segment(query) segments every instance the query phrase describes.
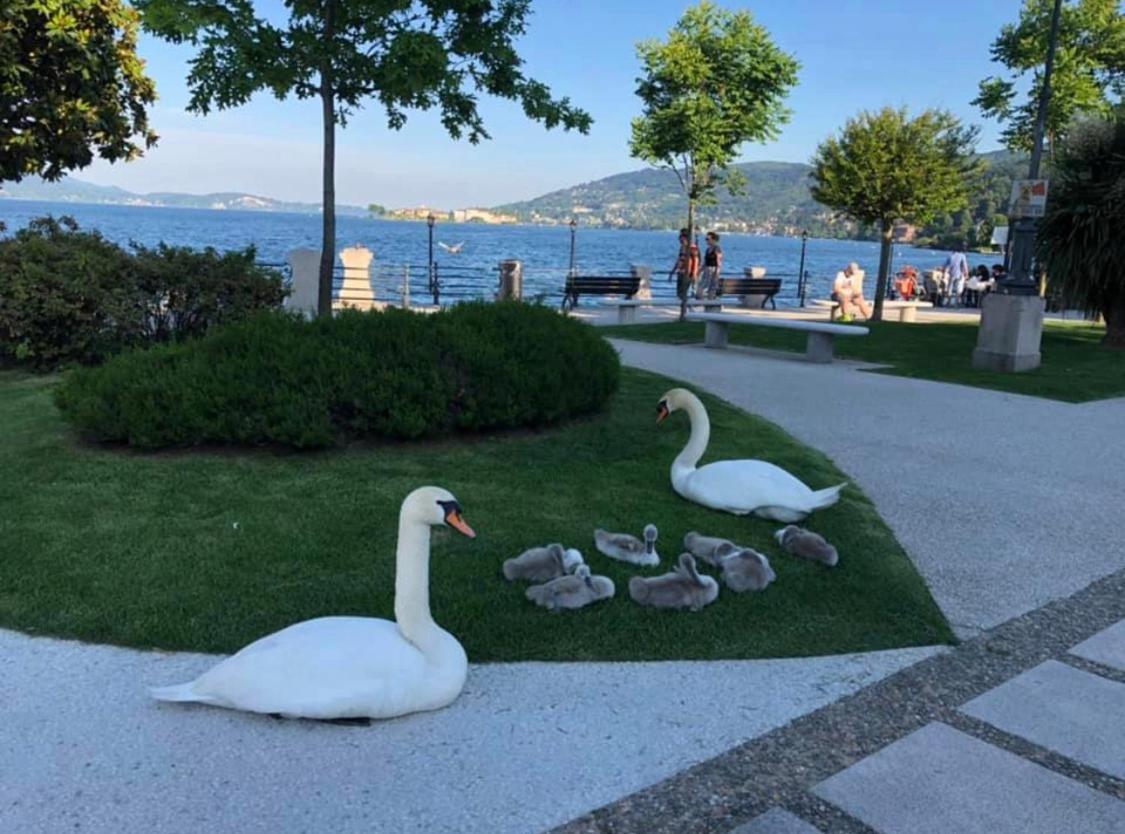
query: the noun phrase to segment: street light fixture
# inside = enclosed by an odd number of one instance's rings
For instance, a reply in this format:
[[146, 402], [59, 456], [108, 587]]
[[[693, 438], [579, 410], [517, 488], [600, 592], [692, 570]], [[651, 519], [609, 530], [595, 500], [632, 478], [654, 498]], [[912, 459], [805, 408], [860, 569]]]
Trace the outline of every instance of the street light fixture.
[[[972, 366], [977, 369], [1007, 372], [1021, 372], [1036, 369], [1041, 363], [1041, 344], [1045, 302], [1039, 296], [1037, 284], [1032, 271], [1038, 223], [1036, 218], [1023, 216], [1024, 211], [1009, 209], [1020, 216], [1010, 218], [1011, 241], [1008, 278], [999, 285], [997, 292], [987, 294], [981, 303], [981, 316], [976, 345], [972, 357]], [[1048, 48], [1033, 137], [1029, 179], [1038, 179], [1044, 134], [1051, 95], [1051, 79], [1057, 47], [1062, 0], [1054, 0]]]
[[431, 211], [426, 218], [428, 229], [428, 286], [435, 305], [438, 303], [438, 296], [434, 258], [433, 243], [433, 232], [436, 219]]
[[[1033, 253], [1038, 225], [1038, 217], [1019, 217], [1011, 221], [1013, 235], [1008, 276], [1001, 284], [1001, 292], [1013, 295], [1038, 295], [1038, 285], [1032, 270]], [[1044, 136], [1049, 103], [1051, 96], [1051, 79], [1057, 46], [1062, 0], [1055, 0], [1042, 88], [1038, 105], [1028, 177], [1033, 180], [1039, 178]]]
[[570, 234], [570, 247], [569, 270], [570, 277], [576, 275], [576, 232], [577, 224], [575, 219], [571, 218], [569, 222]]
[[806, 297], [806, 279], [805, 268], [806, 248], [809, 235], [807, 230], [803, 230], [801, 234], [801, 250], [798, 280], [800, 306], [804, 308]]

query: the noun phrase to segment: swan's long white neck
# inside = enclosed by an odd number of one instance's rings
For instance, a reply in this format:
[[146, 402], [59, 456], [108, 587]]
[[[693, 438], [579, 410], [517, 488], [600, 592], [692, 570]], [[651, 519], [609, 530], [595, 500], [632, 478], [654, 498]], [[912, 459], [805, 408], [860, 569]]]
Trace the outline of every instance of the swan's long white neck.
[[421, 647], [436, 628], [430, 612], [429, 595], [430, 526], [412, 518], [404, 511], [400, 516], [396, 557], [395, 598], [394, 608], [396, 621], [403, 635], [411, 642]]
[[686, 398], [683, 408], [688, 414], [691, 426], [691, 432], [688, 442], [672, 464], [672, 478], [674, 483], [680, 477], [694, 471], [699, 460], [705, 452], [709, 442], [710, 427], [709, 418], [705, 409], [701, 402], [695, 397]]

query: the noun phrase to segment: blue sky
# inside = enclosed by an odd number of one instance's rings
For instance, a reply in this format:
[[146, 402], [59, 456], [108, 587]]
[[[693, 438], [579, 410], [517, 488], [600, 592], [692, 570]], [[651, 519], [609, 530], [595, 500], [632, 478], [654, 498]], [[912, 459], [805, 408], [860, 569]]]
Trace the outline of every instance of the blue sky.
[[[638, 40], [663, 36], [687, 6], [686, 0], [534, 0], [534, 15], [520, 48], [530, 74], [589, 111], [596, 120], [590, 136], [545, 131], [509, 102], [488, 101], [482, 109], [493, 139], [476, 146], [448, 139], [434, 115], [417, 113], [400, 133], [390, 131], [375, 104], [355, 115], [338, 139], [337, 189], [339, 202], [396, 206], [423, 204], [442, 208], [494, 204], [524, 198], [642, 166], [628, 155], [629, 122], [640, 110], [634, 91], [638, 67], [634, 47]], [[781, 47], [801, 60], [800, 83], [787, 101], [793, 117], [775, 143], [745, 146], [745, 160], [807, 161], [816, 146], [859, 110], [885, 106], [945, 107], [983, 128], [980, 146], [985, 151], [998, 146], [998, 130], [970, 105], [979, 81], [999, 69], [989, 61], [988, 47], [1003, 23], [1017, 19], [1020, 0], [773, 0], [725, 5], [750, 10]], [[187, 113], [187, 62], [193, 50], [145, 38], [140, 46], [161, 97], [150, 118], [161, 139], [159, 146], [138, 162], [111, 166], [99, 163], [77, 174], [79, 178], [138, 191], [244, 191], [285, 199], [317, 202], [320, 194], [320, 120], [318, 103], [260, 96], [242, 108], [201, 117]]]

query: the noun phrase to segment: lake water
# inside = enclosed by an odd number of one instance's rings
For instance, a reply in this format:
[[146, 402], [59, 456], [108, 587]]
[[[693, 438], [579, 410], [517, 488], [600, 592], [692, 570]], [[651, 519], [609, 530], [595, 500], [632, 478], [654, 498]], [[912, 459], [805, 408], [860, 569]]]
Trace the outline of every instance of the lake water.
[[[161, 243], [228, 250], [254, 245], [261, 261], [281, 264], [288, 251], [298, 248], [319, 248], [320, 218], [316, 215], [15, 201], [0, 199], [0, 217], [11, 231], [25, 226], [29, 219], [47, 214], [73, 216], [83, 229], [96, 229], [113, 242], [152, 245]], [[438, 223], [434, 231], [435, 260], [447, 300], [495, 293], [499, 260], [518, 259], [525, 264], [524, 296], [543, 293], [550, 299], [559, 299], [570, 256], [570, 228], [563, 226], [497, 226]], [[423, 290], [428, 244], [426, 223], [343, 217], [338, 218], [338, 247], [362, 244], [376, 253], [376, 293], [381, 297], [397, 294], [407, 264], [411, 266], [413, 296], [417, 301]], [[673, 298], [675, 286], [664, 279], [676, 258], [677, 244], [675, 232], [578, 228], [576, 240], [576, 264], [585, 273], [626, 272], [632, 263], [652, 266], [655, 296]], [[796, 305], [800, 239], [727, 233], [722, 235], [726, 276], [740, 275], [745, 266], [764, 266], [768, 276], [784, 278], [777, 305]], [[854, 259], [869, 274], [865, 295], [872, 296], [878, 264], [878, 244], [874, 242], [809, 239], [804, 263], [810, 275], [808, 298], [826, 298], [835, 272]], [[911, 264], [923, 270], [941, 265], [948, 253], [896, 245], [894, 255], [895, 268]], [[460, 255], [446, 254], [437, 243], [465, 244]]]

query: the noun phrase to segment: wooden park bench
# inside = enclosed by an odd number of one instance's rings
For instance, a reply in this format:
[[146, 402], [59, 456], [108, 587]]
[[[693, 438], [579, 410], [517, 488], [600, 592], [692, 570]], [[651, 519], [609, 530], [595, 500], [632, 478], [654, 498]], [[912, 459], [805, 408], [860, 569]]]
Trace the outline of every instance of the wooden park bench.
[[[610, 307], [616, 307], [618, 311], [617, 324], [635, 323], [637, 307], [657, 307], [680, 308], [681, 302], [677, 299], [666, 300], [646, 299], [626, 299], [624, 300], [612, 300], [602, 302], [601, 306]], [[721, 309], [723, 302], [719, 299], [699, 299], [692, 297], [687, 300], [686, 306], [690, 308], [695, 307]]]
[[780, 290], [782, 281], [780, 278], [737, 278], [731, 279], [721, 278], [717, 296], [762, 296], [760, 307], [764, 309], [767, 302], [770, 304], [771, 308], [776, 309], [774, 297]]
[[705, 347], [724, 350], [728, 344], [729, 327], [737, 326], [768, 327], [808, 332], [805, 357], [809, 362], [830, 363], [834, 357], [834, 341], [836, 337], [857, 336], [867, 335], [870, 331], [865, 327], [787, 319], [718, 313], [689, 313], [685, 320], [705, 322]]
[[567, 275], [562, 306], [562, 311], [567, 312], [574, 309], [582, 295], [621, 295], [630, 300], [636, 293], [640, 286], [640, 277], [636, 275], [626, 276], [599, 276]]
[[[898, 321], [904, 323], [912, 323], [916, 321], [916, 312], [919, 307], [932, 308], [932, 303], [921, 301], [886, 300], [882, 303], [884, 311], [898, 311]], [[832, 299], [818, 299], [812, 301], [813, 306], [829, 308], [829, 321], [834, 321], [841, 310], [838, 302]], [[874, 307], [874, 301], [869, 301], [870, 306]]]

